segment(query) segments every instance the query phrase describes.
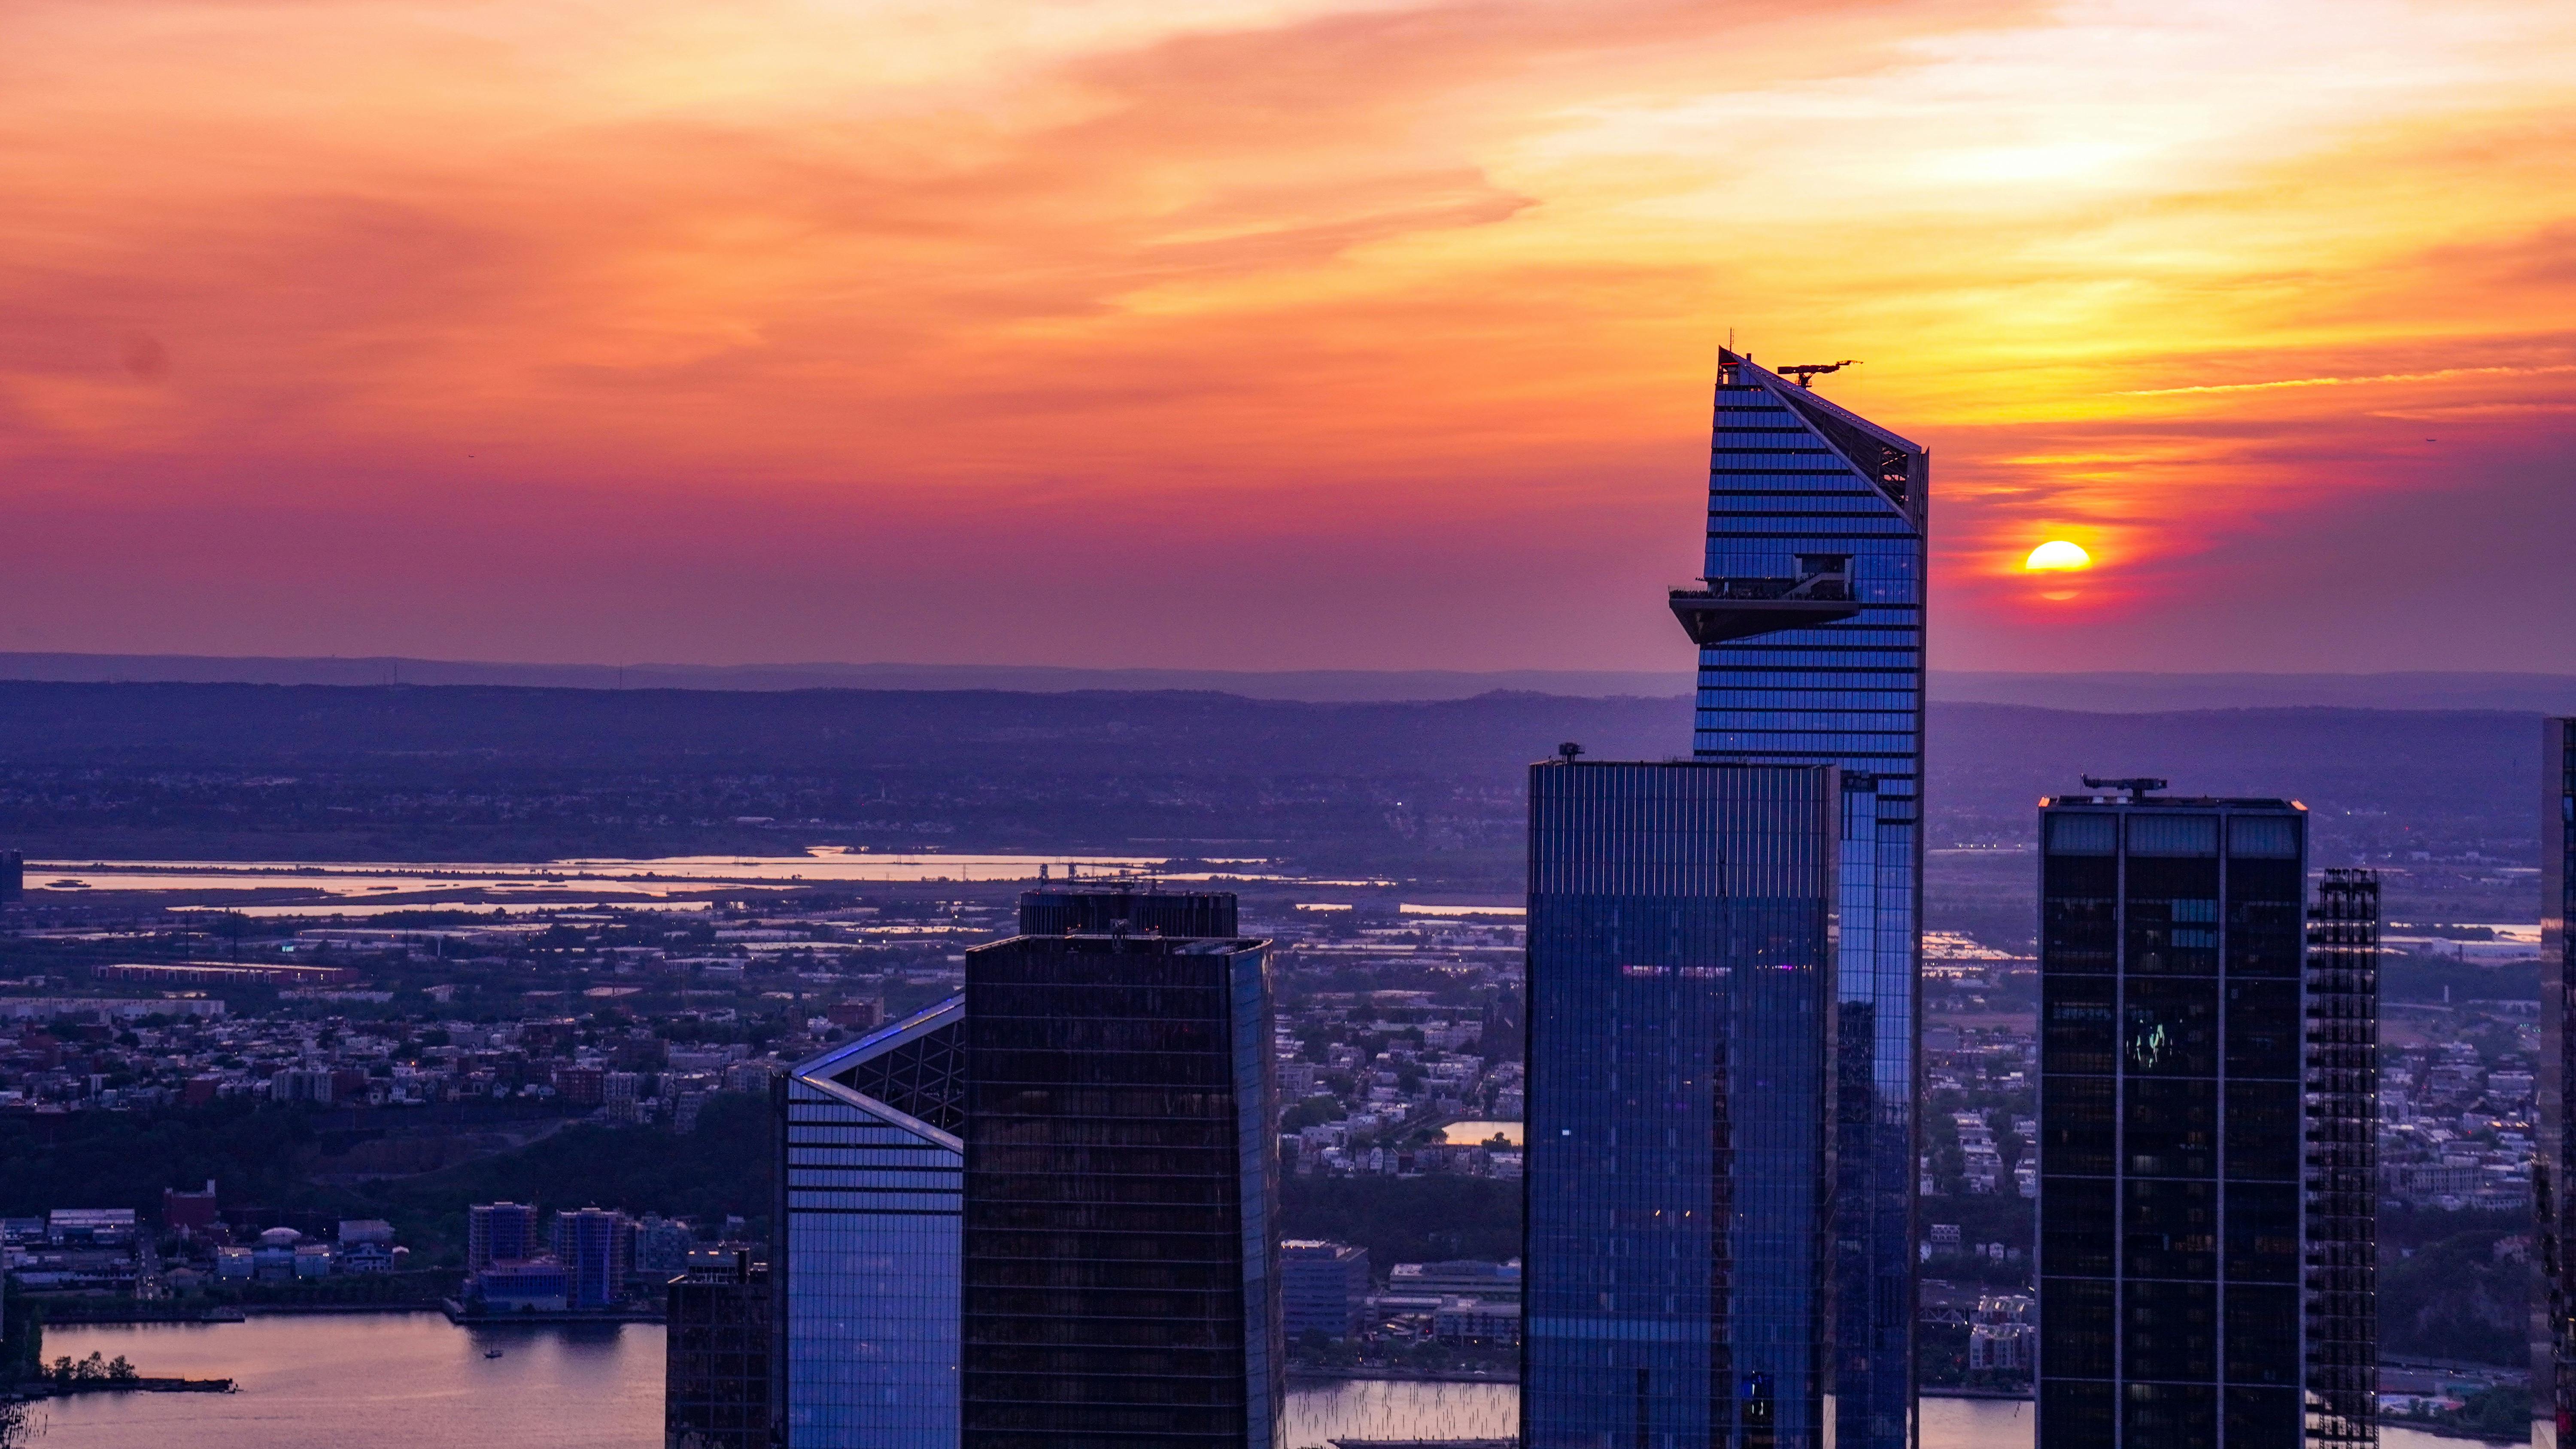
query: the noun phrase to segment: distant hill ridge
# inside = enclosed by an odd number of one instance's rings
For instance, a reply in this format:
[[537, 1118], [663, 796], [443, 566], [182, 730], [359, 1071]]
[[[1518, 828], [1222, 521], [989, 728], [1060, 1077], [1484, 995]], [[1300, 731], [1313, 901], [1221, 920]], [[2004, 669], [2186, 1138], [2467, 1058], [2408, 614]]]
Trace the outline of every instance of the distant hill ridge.
[[[719, 665], [648, 663], [617, 665], [432, 660], [406, 657], [247, 657], [0, 652], [0, 681], [460, 686], [773, 692], [812, 689], [1063, 693], [1083, 691], [1213, 691], [1257, 699], [1339, 702], [1456, 700], [1501, 691], [1588, 698], [1683, 699], [1693, 690], [1689, 671], [1211, 670], [990, 665], [798, 663]], [[2420, 671], [2366, 674], [1932, 671], [1928, 686], [1935, 702], [2018, 704], [2045, 708], [2121, 713], [2230, 708], [2329, 707], [2420, 710], [2485, 709], [2576, 713], [2576, 674]]]

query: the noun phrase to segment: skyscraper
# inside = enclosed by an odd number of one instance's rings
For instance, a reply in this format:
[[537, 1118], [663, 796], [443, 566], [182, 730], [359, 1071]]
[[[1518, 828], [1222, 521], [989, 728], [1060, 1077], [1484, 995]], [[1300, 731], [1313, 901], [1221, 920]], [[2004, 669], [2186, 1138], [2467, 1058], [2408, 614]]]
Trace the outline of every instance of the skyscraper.
[[767, 1267], [742, 1251], [730, 1262], [689, 1268], [666, 1283], [666, 1449], [768, 1449], [775, 1443], [772, 1406], [774, 1318]]
[[2536, 1430], [2558, 1446], [2576, 1443], [2576, 1193], [2576, 1132], [2570, 1129], [2576, 1082], [2567, 1054], [2576, 1039], [2569, 1020], [2576, 998], [2576, 936], [2567, 927], [2576, 911], [2576, 718], [2550, 718], [2543, 722], [2540, 782], [2542, 997], [2538, 1116], [2533, 1179], [2542, 1284], [2534, 1306], [2533, 1371]]
[[[983, 1258], [978, 1383], [1008, 1389], [999, 1366], [1039, 1358], [1050, 1372], [1088, 1351], [1129, 1389], [1171, 1390], [1172, 1366], [1211, 1344], [1243, 1361], [1229, 1411], [1237, 1425], [1267, 1429], [1260, 1404], [1276, 1405], [1277, 1347], [1248, 1315], [1269, 1315], [1272, 1123], [1265, 947], [1233, 939], [1233, 895], [1108, 887], [1032, 891], [1022, 897], [1021, 937], [985, 948], [1021, 962], [1111, 955], [1109, 981], [1078, 965], [1049, 984], [1044, 968], [995, 995], [998, 1041], [1034, 1029], [1038, 1062], [1069, 1077], [1031, 1111], [987, 1120], [1013, 1153], [1076, 1165], [1059, 1177], [989, 1168], [977, 1221], [1006, 1223], [1018, 1193], [1023, 1216], [1102, 1219], [1080, 1194], [1116, 1193], [1122, 1161], [1143, 1181], [1170, 1171], [1163, 1216], [1181, 1224], [1045, 1240], [1073, 1254], [1061, 1271], [1095, 1277], [1090, 1296], [1001, 1292], [1010, 1265]], [[961, 1440], [961, 1374], [967, 1306], [968, 996], [960, 995], [798, 1064], [781, 1081], [780, 1253], [772, 1268], [781, 1330], [776, 1396], [789, 1449], [955, 1449]], [[1119, 1294], [1117, 1284], [1202, 1279], [1227, 1274], [1239, 1307], [1211, 1322], [1205, 1294]], [[1082, 1009], [1053, 1022], [1011, 1021], [1034, 992], [1057, 988]], [[1198, 982], [1232, 972], [1234, 995], [1153, 987], [1157, 972]], [[1221, 1098], [1206, 1091], [1209, 1041], [1224, 1042], [1228, 1073]], [[1130, 1425], [1131, 1442], [1265, 1444], [1268, 1438], [1163, 1437]], [[1231, 1268], [1211, 1268], [1208, 1225], [1228, 1223], [1222, 1246]], [[1130, 1025], [1161, 1046], [1141, 1057], [1117, 1043]], [[1140, 1245], [1165, 1256], [1104, 1267], [1096, 1260]], [[1158, 1019], [1124, 1023], [1082, 1014], [1123, 1007]], [[1223, 1118], [1224, 1171], [1203, 1147]], [[1105, 1218], [1154, 1216], [1151, 1203], [1111, 1208]], [[1068, 1411], [1067, 1425], [1110, 1412], [1097, 1404]], [[1225, 937], [1199, 941], [1178, 932], [1221, 924]], [[1044, 1344], [1010, 1346], [1024, 1330], [1055, 1335]], [[1124, 1072], [1127, 1086], [1105, 1098], [1095, 1089]], [[989, 1425], [970, 1443], [1012, 1442]], [[1207, 1012], [1259, 1012], [1261, 1025]], [[1176, 1391], [1218, 1397], [1203, 1381]], [[1172, 1417], [1169, 1404], [1139, 1412]]]
[[1584, 762], [1570, 745], [1559, 761], [1532, 766], [1528, 915], [1529, 1026], [1522, 1442], [1533, 1449], [1819, 1449], [1824, 1444], [1835, 1007], [1831, 946], [1842, 786], [1832, 766]]
[[958, 1441], [958, 1364], [964, 1105], [961, 1079], [964, 999], [956, 996], [799, 1064], [781, 1079], [784, 1169], [780, 1175], [780, 1256], [772, 1268], [782, 1336], [777, 1395], [788, 1449], [954, 1449]]
[[2159, 798], [2162, 780], [2086, 781], [2106, 793], [2058, 796], [2042, 803], [2038, 1449], [2125, 1442], [2225, 1448], [2370, 1441], [2373, 1374], [2372, 1119], [2375, 1114], [2376, 881], [2345, 871], [2329, 877], [2313, 924], [2304, 923], [2306, 810], [2283, 799]]
[[1918, 1150], [1920, 839], [1928, 451], [1822, 398], [1804, 384], [1817, 369], [1792, 368], [1796, 383], [1723, 350], [1714, 408], [1704, 588], [1675, 591], [1670, 605], [1700, 649], [1694, 755], [1709, 760], [1840, 767], [1842, 802], [1837, 1000], [1833, 1370], [1840, 1449], [1902, 1449], [1912, 1441], [1915, 1391], [1915, 1164]]
[[961, 1420], [963, 1449], [1270, 1449], [1285, 1391], [1276, 1252], [1277, 1165], [1268, 943], [1249, 939], [1077, 934], [1017, 937], [968, 952], [965, 1003], [965, 1189]]
[[2379, 881], [2369, 870], [2327, 869], [2310, 912], [2302, 1015], [2306, 1039], [2303, 1259], [2304, 1266], [2306, 1443], [2312, 1449], [2377, 1443], [2378, 1332], [2377, 1305], [2378, 964], [2381, 914]]
[[1164, 891], [1149, 883], [1107, 882], [1094, 885], [1068, 885], [1022, 892], [1018, 904], [1018, 929], [1022, 935], [1105, 934], [1114, 932], [1200, 938], [1232, 937], [1237, 934], [1237, 901], [1231, 892]]

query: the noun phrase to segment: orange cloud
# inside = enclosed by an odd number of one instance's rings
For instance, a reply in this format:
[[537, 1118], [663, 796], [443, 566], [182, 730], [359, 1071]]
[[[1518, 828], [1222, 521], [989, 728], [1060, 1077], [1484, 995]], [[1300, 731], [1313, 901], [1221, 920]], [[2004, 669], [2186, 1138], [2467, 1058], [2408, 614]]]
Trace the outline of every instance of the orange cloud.
[[[1825, 386], [1934, 449], [1941, 664], [2040, 668], [2196, 644], [2158, 623], [2247, 585], [2243, 548], [2370, 499], [2394, 509], [2567, 453], [2566, 368], [2575, 366], [2576, 18], [2543, 0], [2212, 7], [1971, 0], [1749, 7], [1299, 1], [809, 4], [31, 0], [0, 68], [0, 463], [20, 485], [0, 648], [396, 651], [514, 657], [1034, 658], [1023, 601], [947, 582], [1003, 575], [1063, 601], [1058, 662], [1682, 666], [1654, 589], [1693, 571], [1710, 357], [1730, 327], [1767, 362], [1798, 352], [1869, 359]], [[2046, 536], [2081, 540], [2099, 559], [2075, 601], [2037, 599], [2017, 561]], [[2316, 667], [2317, 639], [2245, 635], [2232, 667]], [[2567, 639], [2487, 628], [2498, 656], [2576, 669]], [[2537, 484], [2495, 505], [2532, 534], [2568, 507]], [[2403, 561], [2408, 539], [2356, 535], [2339, 546]]]

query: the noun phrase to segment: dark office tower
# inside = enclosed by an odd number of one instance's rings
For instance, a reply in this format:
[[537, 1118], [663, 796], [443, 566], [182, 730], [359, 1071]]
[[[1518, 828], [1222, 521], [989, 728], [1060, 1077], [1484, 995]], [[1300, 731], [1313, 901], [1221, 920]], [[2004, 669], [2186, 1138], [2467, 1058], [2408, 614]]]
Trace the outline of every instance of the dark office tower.
[[1832, 1441], [1824, 1413], [1835, 991], [1831, 949], [1841, 783], [1834, 768], [1583, 761], [1566, 758], [1532, 767], [1528, 915], [1529, 1030], [1522, 1443], [1536, 1449], [1820, 1449]]
[[1231, 938], [1237, 934], [1237, 897], [1231, 892], [1169, 892], [1121, 883], [1090, 887], [1066, 887], [1022, 892], [1019, 903], [1019, 932], [1024, 935], [1099, 934], [1155, 934], [1178, 937]]
[[778, 1258], [773, 1267], [781, 1335], [778, 1399], [788, 1449], [955, 1449], [958, 1442], [958, 1354], [964, 1111], [962, 998], [952, 998], [797, 1065], [782, 1080]]
[[1722, 350], [1713, 429], [1704, 588], [1674, 592], [1672, 607], [1700, 649], [1694, 753], [1701, 758], [1768, 764], [1835, 764], [1842, 773], [1838, 994], [1834, 1377], [1840, 1449], [1905, 1449], [1914, 1439], [1916, 1256], [1914, 1197], [1918, 1148], [1920, 841], [1928, 450], [1827, 401], [1804, 385], [1818, 369], [1788, 368], [1796, 383]]
[[2304, 1258], [2306, 1291], [2307, 1445], [2376, 1445], [2377, 1339], [2376, 1294], [2379, 882], [2369, 871], [2328, 869], [2310, 911], [2304, 1016], [2307, 1046]]
[[2567, 1055], [2576, 1040], [2569, 1018], [2576, 1001], [2576, 934], [2567, 928], [2576, 911], [2576, 718], [2544, 720], [2540, 795], [2542, 967], [2541, 1056], [2534, 1177], [2541, 1283], [2533, 1308], [2533, 1373], [2536, 1427], [2558, 1446], [2576, 1445], [2576, 1192], [2576, 1133], [2569, 1126], [2576, 1117], [2576, 1074]]
[[1277, 1175], [1268, 943], [1252, 939], [1080, 934], [1019, 937], [968, 952], [966, 974], [966, 1082], [962, 1449], [1268, 1449], [1275, 1442], [1284, 1388], [1275, 1234]]
[[2041, 940], [2038, 1449], [2096, 1449], [2107, 1444], [2266, 1449], [2300, 1444], [2309, 1335], [2303, 1304], [2303, 1186], [2304, 808], [2282, 800], [2153, 798], [2162, 781], [2106, 782], [2129, 793], [2060, 796], [2042, 803]]
[[773, 1308], [767, 1267], [745, 1251], [726, 1264], [694, 1268], [666, 1284], [666, 1449], [770, 1449], [774, 1443], [771, 1405]]

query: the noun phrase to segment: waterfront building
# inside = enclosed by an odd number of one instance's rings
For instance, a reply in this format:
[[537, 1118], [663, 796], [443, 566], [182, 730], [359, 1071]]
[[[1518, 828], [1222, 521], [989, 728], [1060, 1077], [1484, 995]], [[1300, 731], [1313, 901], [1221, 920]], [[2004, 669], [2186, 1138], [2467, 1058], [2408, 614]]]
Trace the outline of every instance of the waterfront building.
[[1276, 1268], [1277, 1146], [1268, 943], [1258, 940], [1117, 934], [1025, 935], [967, 952], [965, 991], [965, 1216], [960, 1439], [963, 1449], [1267, 1449], [1275, 1442], [1285, 1386]]
[[211, 1231], [219, 1221], [217, 1187], [215, 1179], [209, 1178], [201, 1192], [164, 1188], [162, 1220], [165, 1229], [184, 1239]]
[[631, 1252], [631, 1223], [619, 1212], [594, 1207], [556, 1214], [552, 1227], [553, 1255], [567, 1274], [570, 1306], [586, 1309], [610, 1307], [622, 1301]]
[[468, 1217], [467, 1271], [472, 1274], [501, 1261], [525, 1260], [538, 1255], [537, 1209], [533, 1206], [504, 1202], [469, 1206]]
[[964, 1101], [961, 1075], [964, 998], [953, 997], [798, 1064], [780, 1080], [780, 1260], [773, 1266], [783, 1339], [777, 1394], [788, 1449], [957, 1449]]
[[1355, 1337], [1372, 1283], [1368, 1252], [1362, 1247], [1316, 1240], [1287, 1240], [1280, 1247], [1280, 1291], [1284, 1337], [1292, 1343], [1309, 1333], [1319, 1333], [1329, 1340]]
[[503, 1314], [522, 1312], [562, 1312], [570, 1306], [570, 1280], [562, 1265], [549, 1256], [529, 1259], [497, 1261], [470, 1276], [472, 1295], [480, 1300], [486, 1313]]
[[671, 1278], [666, 1285], [665, 1449], [770, 1449], [775, 1442], [772, 1407], [774, 1314], [768, 1268], [746, 1249], [725, 1263], [698, 1267]]
[[1518, 1302], [1522, 1295], [1523, 1275], [1519, 1261], [1500, 1263], [1483, 1260], [1450, 1260], [1430, 1263], [1398, 1263], [1390, 1269], [1387, 1292], [1396, 1295], [1466, 1296], [1495, 1301]]
[[632, 1250], [632, 1272], [659, 1284], [688, 1270], [690, 1251], [699, 1245], [693, 1225], [687, 1219], [665, 1219], [655, 1214], [648, 1214], [633, 1227]]
[[1528, 913], [1529, 1042], [1522, 1367], [1524, 1444], [1533, 1449], [1817, 1449], [1835, 1441], [1826, 1422], [1835, 985], [1832, 939], [1842, 786], [1834, 766], [1587, 762], [1569, 745], [1558, 760], [1532, 767]]
[[2576, 910], [2576, 718], [2544, 719], [2539, 779], [2542, 1036], [2536, 1098], [2537, 1112], [2533, 1183], [2542, 1285], [2533, 1307], [2532, 1353], [2536, 1432], [2555, 1445], [2576, 1444], [2576, 1191], [2576, 1134], [2569, 1125], [2576, 1117], [2576, 1072], [2569, 1071], [2570, 1014], [2576, 1004], [2576, 936], [2567, 927]]
[[2372, 1442], [2372, 1343], [2377, 886], [2364, 872], [2330, 872], [2313, 921], [2305, 919], [2306, 810], [2284, 799], [2157, 797], [2162, 780], [2086, 781], [2095, 792], [2042, 802], [2040, 974], [2038, 1449], [2137, 1443], [2255, 1446]]
[[1838, 1120], [1833, 1152], [1835, 1223], [1833, 1370], [1840, 1449], [1907, 1449], [1914, 1437], [1916, 1292], [1915, 1172], [1918, 1154], [1922, 742], [1928, 450], [1823, 398], [1805, 384], [1829, 368], [1786, 368], [1796, 382], [1722, 349], [1714, 410], [1705, 565], [1701, 587], [1674, 591], [1670, 605], [1700, 649], [1694, 747], [1697, 758], [1761, 764], [1838, 766], [1841, 772], [1839, 937], [1836, 956]]

